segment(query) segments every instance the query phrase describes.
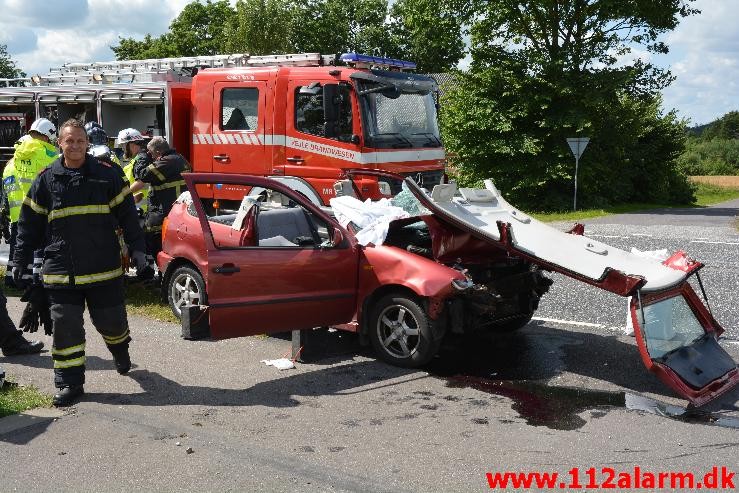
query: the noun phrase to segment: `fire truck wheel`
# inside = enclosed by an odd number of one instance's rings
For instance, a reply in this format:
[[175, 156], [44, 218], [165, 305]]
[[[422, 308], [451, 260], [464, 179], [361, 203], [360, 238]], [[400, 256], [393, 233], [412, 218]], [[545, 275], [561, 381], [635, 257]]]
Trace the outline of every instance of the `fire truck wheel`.
[[194, 305], [207, 305], [207, 298], [204, 281], [202, 277], [198, 271], [192, 267], [187, 265], [183, 265], [176, 268], [169, 277], [167, 286], [168, 300], [170, 306], [175, 316], [181, 318], [181, 311], [182, 307], [189, 304]]
[[436, 354], [441, 341], [434, 341], [429, 317], [419, 303], [403, 294], [390, 294], [380, 299], [371, 312], [368, 326], [371, 343], [381, 359], [396, 366], [411, 368], [419, 367], [425, 364]]

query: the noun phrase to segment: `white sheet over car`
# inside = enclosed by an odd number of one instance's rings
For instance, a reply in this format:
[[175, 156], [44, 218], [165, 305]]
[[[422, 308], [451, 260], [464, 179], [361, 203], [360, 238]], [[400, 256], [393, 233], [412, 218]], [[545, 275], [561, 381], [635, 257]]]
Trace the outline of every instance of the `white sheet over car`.
[[531, 217], [507, 203], [491, 181], [487, 180], [485, 189], [457, 188], [455, 184], [443, 184], [435, 186], [429, 198], [442, 215], [447, 214], [464, 224], [472, 231], [498, 242], [501, 238], [497, 224], [498, 220], [509, 224], [514, 248], [537, 258], [594, 280], [603, 278], [605, 271], [610, 268], [628, 275], [640, 276], [648, 280], [641, 290], [648, 291], [659, 291], [682, 282], [686, 276], [684, 272], [667, 267], [657, 260], [636, 255], [587, 237], [562, 232]]

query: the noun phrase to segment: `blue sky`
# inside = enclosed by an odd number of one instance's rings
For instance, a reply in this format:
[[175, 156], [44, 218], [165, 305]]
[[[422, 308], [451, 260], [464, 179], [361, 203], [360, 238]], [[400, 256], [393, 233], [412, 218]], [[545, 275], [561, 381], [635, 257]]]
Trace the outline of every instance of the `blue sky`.
[[[157, 36], [166, 31], [169, 24], [190, 0], [0, 0], [0, 43], [6, 44], [11, 55], [28, 74], [45, 73], [51, 67], [70, 62], [114, 60], [114, 55], [108, 46], [117, 44], [119, 36], [141, 38], [147, 33]], [[739, 110], [739, 32], [736, 12], [739, 12], [739, 0], [699, 0], [693, 4], [703, 12], [683, 21], [680, 26], [665, 39], [672, 49], [669, 55], [653, 56], [652, 61], [660, 66], [670, 68], [678, 80], [664, 92], [665, 109], [676, 108], [680, 116], [690, 119], [692, 124], [708, 123], [729, 111]], [[637, 53], [648, 59], [648, 54]]]

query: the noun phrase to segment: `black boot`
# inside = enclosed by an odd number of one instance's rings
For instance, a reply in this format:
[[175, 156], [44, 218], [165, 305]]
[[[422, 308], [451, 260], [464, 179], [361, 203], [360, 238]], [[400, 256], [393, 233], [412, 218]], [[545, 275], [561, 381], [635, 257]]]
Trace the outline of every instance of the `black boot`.
[[6, 356], [22, 355], [38, 353], [43, 349], [44, 343], [40, 341], [28, 341], [18, 332], [18, 336], [8, 343], [2, 349], [2, 353]]
[[131, 367], [131, 361], [128, 349], [128, 344], [122, 347], [115, 350], [110, 350], [113, 356], [116, 369], [118, 373], [122, 375], [127, 374]]
[[75, 385], [71, 386], [62, 387], [59, 392], [53, 396], [53, 405], [56, 407], [65, 407], [69, 406], [75, 402], [78, 398], [84, 394], [84, 390], [82, 385]]

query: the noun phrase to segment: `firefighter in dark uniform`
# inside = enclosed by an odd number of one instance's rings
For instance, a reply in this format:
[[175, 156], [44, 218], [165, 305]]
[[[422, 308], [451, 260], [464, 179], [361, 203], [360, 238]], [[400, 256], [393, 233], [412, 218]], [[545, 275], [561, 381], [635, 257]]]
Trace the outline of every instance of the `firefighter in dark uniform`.
[[174, 203], [181, 193], [186, 190], [186, 185], [181, 174], [190, 170], [190, 166], [186, 159], [171, 148], [165, 139], [161, 137], [153, 137], [146, 147], [154, 162], [136, 170], [137, 179], [131, 186], [131, 191], [134, 195], [148, 184], [150, 188], [148, 210], [145, 217], [144, 227], [147, 249], [147, 253], [155, 259], [161, 248], [161, 233], [163, 221], [170, 211]]
[[[54, 362], [55, 386], [61, 390], [54, 396], [54, 406], [68, 406], [83, 394], [85, 362], [85, 333], [83, 325], [83, 313], [86, 302], [93, 325], [102, 336], [113, 357], [118, 374], [127, 374], [131, 365], [128, 349], [130, 338], [124, 301], [124, 289], [120, 247], [115, 228], [121, 227], [126, 241], [133, 249], [132, 259], [136, 267], [145, 266], [144, 241], [129, 187], [112, 167], [87, 154], [87, 138], [82, 121], [69, 120], [61, 126], [59, 142], [63, 155], [45, 169], [34, 181], [21, 209], [15, 255], [16, 265], [26, 265], [36, 248], [44, 247], [42, 278], [49, 300], [53, 331], [52, 357]], [[22, 281], [22, 272], [13, 273], [16, 282]]]

